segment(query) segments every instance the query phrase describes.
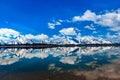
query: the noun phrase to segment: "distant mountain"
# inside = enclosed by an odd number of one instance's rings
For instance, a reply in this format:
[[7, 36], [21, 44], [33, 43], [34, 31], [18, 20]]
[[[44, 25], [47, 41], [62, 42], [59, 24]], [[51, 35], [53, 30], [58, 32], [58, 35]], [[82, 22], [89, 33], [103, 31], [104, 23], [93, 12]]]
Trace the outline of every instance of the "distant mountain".
[[0, 40], [0, 44], [3, 44], [1, 45], [6, 44], [26, 44], [41, 43], [56, 44], [98, 44], [111, 43], [110, 41], [105, 40], [101, 38], [97, 38], [88, 36], [82, 37], [78, 36], [74, 38], [67, 36], [68, 37], [60, 36], [56, 37], [58, 38], [54, 37], [42, 40], [40, 39], [29, 39], [27, 38], [23, 35], [18, 35], [20, 36], [13, 37], [9, 37], [1, 36]]
[[1, 29], [2, 31], [0, 34], [0, 44], [4, 45], [5, 44], [26, 44], [41, 43], [56, 44], [97, 44], [112, 43], [109, 41], [105, 40], [101, 38], [97, 38], [92, 36], [82, 36], [82, 37], [78, 35], [77, 35], [73, 37], [74, 36], [68, 36], [62, 35], [60, 36], [56, 35], [52, 36], [54, 37], [48, 38], [48, 36], [43, 34], [35, 36], [31, 34], [23, 35], [22, 36], [19, 32], [9, 29]]
[[99, 44], [112, 43], [109, 41], [105, 40], [101, 38], [97, 38], [90, 36], [86, 36], [80, 37], [82, 36], [77, 36], [76, 39], [80, 44]]
[[102, 39], [103, 38], [97, 38], [89, 36], [85, 36], [81, 37], [82, 36], [77, 36], [73, 38], [68, 36], [67, 37], [63, 37], [62, 35], [62, 37], [58, 36], [57, 37], [53, 37], [50, 41], [49, 43], [60, 44], [99, 44], [112, 43], [110, 41]]

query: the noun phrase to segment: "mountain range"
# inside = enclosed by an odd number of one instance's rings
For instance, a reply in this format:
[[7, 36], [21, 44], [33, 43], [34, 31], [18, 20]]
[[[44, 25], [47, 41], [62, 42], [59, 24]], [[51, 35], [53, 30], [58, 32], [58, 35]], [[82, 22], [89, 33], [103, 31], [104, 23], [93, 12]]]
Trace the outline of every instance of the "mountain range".
[[112, 43], [109, 41], [101, 38], [97, 38], [92, 36], [82, 36], [78, 35], [74, 36], [66, 35], [54, 35], [51, 37], [46, 36], [48, 35], [42, 34], [38, 35], [34, 36], [35, 35], [29, 34], [23, 35], [18, 32], [11, 29], [1, 29], [0, 36], [0, 43], [1, 45], [8, 44], [27, 44], [40, 43], [55, 44], [99, 44]]
[[[16, 48], [10, 49], [9, 48], [7, 49], [1, 48], [0, 51], [1, 55], [0, 53], [0, 65], [7, 65], [12, 64], [20, 60], [21, 59], [25, 58], [28, 59], [37, 58], [44, 59], [50, 56], [51, 55], [53, 57], [59, 57], [60, 61], [61, 62], [67, 64], [75, 64], [76, 61], [77, 63], [77, 59], [81, 58], [82, 55], [94, 55], [94, 54], [102, 52], [111, 50], [113, 48], [111, 47], [66, 47], [68, 48], [62, 47], [56, 47], [58, 48], [54, 48], [40, 49], [20, 49]], [[114, 53], [110, 54], [110, 55], [114, 54], [115, 55], [117, 54]]]

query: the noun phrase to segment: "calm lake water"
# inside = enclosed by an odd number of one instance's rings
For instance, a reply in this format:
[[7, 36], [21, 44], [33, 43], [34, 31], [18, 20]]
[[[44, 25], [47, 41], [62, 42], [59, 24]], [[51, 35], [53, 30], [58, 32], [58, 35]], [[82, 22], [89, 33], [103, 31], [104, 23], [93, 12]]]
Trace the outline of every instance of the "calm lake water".
[[37, 49], [17, 49], [19, 48], [11, 49], [3, 49], [5, 48], [0, 49], [0, 80], [120, 80], [120, 48], [118, 47], [70, 47], [64, 48], [66, 47], [60, 48], [59, 47], [57, 48]]

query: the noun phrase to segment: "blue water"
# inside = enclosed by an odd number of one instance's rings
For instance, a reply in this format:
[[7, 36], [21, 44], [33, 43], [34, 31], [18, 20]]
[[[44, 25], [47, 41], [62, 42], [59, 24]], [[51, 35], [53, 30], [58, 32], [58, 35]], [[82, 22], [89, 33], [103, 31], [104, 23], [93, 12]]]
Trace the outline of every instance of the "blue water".
[[[16, 48], [12, 49], [3, 49], [5, 48], [0, 49], [0, 80], [61, 80], [61, 79], [61, 77], [65, 77], [62, 80], [97, 80], [101, 79], [108, 80], [120, 80], [120, 76], [119, 78], [120, 72], [120, 61], [119, 63], [120, 57], [120, 48], [118, 47], [75, 47], [72, 47], [68, 48], [56, 48], [38, 49], [20, 49]], [[95, 76], [91, 74], [93, 74], [98, 74]], [[109, 73], [112, 73], [110, 76]]]

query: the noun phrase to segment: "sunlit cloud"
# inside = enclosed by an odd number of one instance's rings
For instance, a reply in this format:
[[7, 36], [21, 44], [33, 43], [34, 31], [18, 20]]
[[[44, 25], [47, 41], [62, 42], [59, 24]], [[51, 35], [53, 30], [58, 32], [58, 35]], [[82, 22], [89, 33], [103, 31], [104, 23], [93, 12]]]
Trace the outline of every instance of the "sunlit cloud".
[[76, 35], [77, 34], [74, 28], [72, 27], [68, 28], [64, 28], [61, 30], [59, 32], [64, 35]]
[[120, 9], [116, 9], [118, 10], [115, 10], [111, 12], [107, 12], [103, 14], [95, 14], [97, 13], [90, 11], [92, 10], [86, 10], [85, 13], [81, 16], [74, 16], [73, 18], [73, 22], [89, 21], [91, 21], [95, 24], [97, 24], [101, 26], [102, 27], [108, 27], [110, 30], [115, 31], [120, 31], [120, 27], [119, 29], [120, 23]]
[[[99, 12], [95, 12], [91, 10], [86, 10], [83, 14], [71, 17], [71, 18], [63, 20], [62, 19], [58, 19], [59, 20], [55, 22], [60, 22], [60, 20], [61, 20], [61, 24], [60, 24], [62, 27], [63, 23], [70, 24], [78, 24], [79, 22], [79, 26], [77, 26], [78, 29], [82, 27], [86, 29], [87, 32], [87, 30], [91, 30], [94, 31], [90, 34], [97, 34], [95, 35], [99, 36], [102, 34], [98, 33], [99, 32], [97, 31], [102, 32], [101, 29], [102, 31], [104, 27], [105, 28], [104, 30], [105, 34], [104, 32], [104, 37], [109, 37], [105, 35], [107, 35], [107, 31], [109, 31], [109, 33], [114, 32], [114, 35], [118, 36], [115, 34], [115, 32], [120, 33], [120, 26], [119, 28], [120, 24], [120, 10], [119, 8], [115, 10], [109, 10], [102, 12], [103, 11]], [[74, 30], [72, 28], [76, 28], [74, 27], [69, 28], [67, 29], [71, 29], [69, 30], [66, 29], [68, 28], [64, 28], [58, 32], [62, 33], [60, 34], [69, 35], [74, 35], [76, 34]], [[84, 22], [86, 22], [86, 23], [85, 26], [81, 26], [80, 24]], [[81, 32], [85, 30], [81, 29]], [[118, 43], [120, 39], [117, 39]], [[87, 22], [90, 22], [90, 24], [88, 23]]]
[[62, 21], [63, 20], [59, 20], [59, 21], [48, 22], [48, 27], [51, 29], [55, 29], [57, 27], [55, 26], [60, 26]]

